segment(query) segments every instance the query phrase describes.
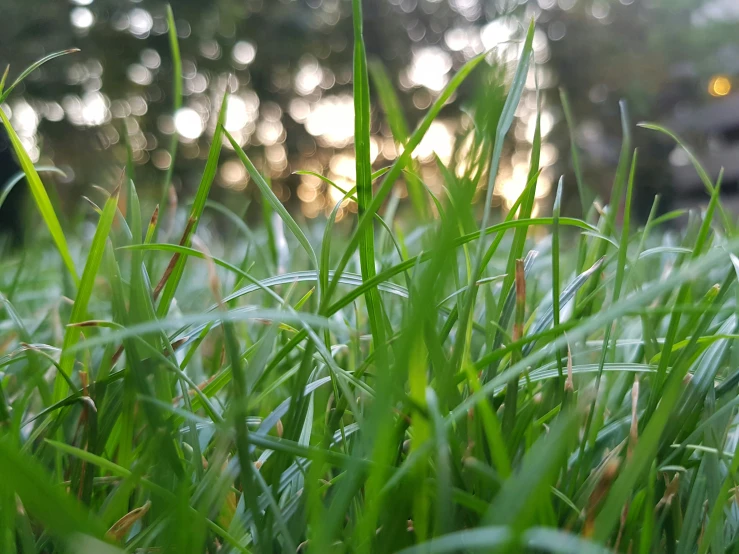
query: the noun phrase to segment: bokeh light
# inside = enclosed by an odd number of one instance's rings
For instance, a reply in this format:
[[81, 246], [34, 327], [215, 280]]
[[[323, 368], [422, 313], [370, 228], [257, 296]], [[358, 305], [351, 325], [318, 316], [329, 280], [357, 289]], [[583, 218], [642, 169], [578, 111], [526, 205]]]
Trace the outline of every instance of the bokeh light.
[[[183, 104], [172, 113], [172, 59], [167, 38], [169, 27], [165, 6], [145, 0], [71, 0], [48, 8], [62, 32], [58, 42], [39, 36], [39, 49], [23, 48], [23, 52], [52, 52], [62, 44], [80, 46], [83, 53], [65, 57], [36, 71], [3, 107], [11, 115], [21, 139], [36, 160], [48, 152], [48, 162], [74, 166], [63, 140], [70, 126], [94, 141], [92, 149], [107, 150], [115, 161], [125, 160], [125, 134], [137, 163], [161, 172], [173, 164], [167, 150], [171, 136], [180, 141], [173, 175], [178, 187], [198, 186], [195, 176], [206, 158], [224, 89], [230, 90], [224, 126], [272, 182], [281, 200], [305, 203], [308, 218], [330, 211], [343, 194], [314, 179], [291, 177], [295, 170], [309, 168], [347, 188], [354, 186], [354, 122], [351, 5], [343, 0], [189, 2], [174, 6], [176, 32], [181, 49]], [[616, 101], [637, 89], [612, 78], [611, 74], [637, 72], [641, 79], [656, 78], [642, 88], [654, 97], [662, 80], [673, 74], [690, 75], [700, 98], [680, 102], [682, 109], [712, 97], [731, 96], [738, 71], [736, 46], [726, 44], [706, 65], [668, 65], [666, 55], [663, 74], [626, 51], [595, 71], [561, 64], [564, 54], [586, 34], [606, 52], [599, 38], [613, 36], [615, 26], [644, 25], [640, 20], [661, 9], [654, 3], [601, 0], [390, 0], [374, 3], [365, 1], [367, 49], [370, 59], [383, 62], [411, 132], [461, 66], [487, 50], [486, 63], [501, 70], [488, 85], [503, 77], [502, 92], [509, 86], [529, 20], [535, 19], [532, 66], [505, 144], [495, 191], [496, 202], [506, 208], [525, 184], [536, 123], [537, 102], [541, 102], [541, 179], [537, 195], [549, 190], [557, 172], [568, 171], [568, 139], [556, 88], [571, 88], [576, 112], [585, 106], [574, 132], [592, 169], [607, 171], [613, 162], [614, 124], [618, 133]], [[476, 72], [451, 98], [412, 155], [419, 171], [432, 189], [439, 190], [442, 183], [435, 160], [436, 156], [461, 176], [469, 167], [476, 120], [474, 101]], [[374, 170], [395, 161], [403, 146], [395, 140], [375, 82], [371, 82], [371, 152]], [[711, 23], [739, 20], [735, 0], [711, 0], [685, 10], [691, 27], [707, 29]], [[226, 140], [217, 182], [232, 190], [244, 190], [247, 180], [235, 162], [231, 144]], [[685, 166], [685, 153], [676, 148], [669, 156], [670, 168]], [[582, 87], [571, 87], [572, 72], [589, 81]], [[349, 215], [355, 207], [348, 201], [336, 219]], [[156, 181], [149, 173], [141, 180]]]
[[732, 88], [732, 84], [730, 79], [726, 76], [722, 75], [719, 75], [712, 78], [709, 84], [708, 90], [711, 95], [715, 97], [719, 97], [726, 96], [731, 92]]
[[191, 108], [182, 108], [177, 111], [174, 117], [174, 122], [175, 128], [180, 136], [186, 139], [193, 140], [197, 139], [204, 132], [204, 124], [202, 118], [196, 111]]

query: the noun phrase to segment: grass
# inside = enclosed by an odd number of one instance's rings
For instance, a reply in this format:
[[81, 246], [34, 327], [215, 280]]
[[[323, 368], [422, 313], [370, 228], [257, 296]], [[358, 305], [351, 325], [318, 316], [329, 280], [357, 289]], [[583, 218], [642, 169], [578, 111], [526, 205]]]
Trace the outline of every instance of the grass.
[[[63, 229], [38, 174], [54, 168], [34, 168], [18, 141], [12, 141], [44, 223], [24, 252], [0, 259], [0, 552], [133, 552], [595, 552], [672, 553], [737, 551], [739, 520], [736, 498], [739, 456], [735, 423], [739, 409], [738, 297], [739, 247], [731, 216], [721, 205], [720, 187], [690, 155], [711, 199], [707, 209], [690, 213], [683, 227], [668, 226], [682, 211], [657, 216], [657, 200], [646, 224], [636, 229], [630, 219], [638, 155], [630, 148], [631, 123], [624, 109], [624, 142], [610, 202], [601, 208], [582, 197], [583, 219], [562, 216], [562, 180], [550, 216], [533, 216], [541, 138], [537, 124], [527, 186], [504, 220], [494, 223], [490, 203], [502, 149], [529, 70], [533, 27], [529, 28], [508, 93], [484, 96], [466, 140], [464, 163], [451, 168], [436, 160], [445, 193], [437, 198], [423, 182], [411, 155], [440, 111], [467, 77], [491, 69], [480, 55], [461, 68], [415, 130], [410, 132], [383, 69], [367, 65], [361, 31], [361, 1], [354, 0], [357, 187], [343, 193], [358, 202], [358, 221], [336, 225], [339, 202], [322, 230], [300, 225], [279, 202], [269, 184], [222, 125], [225, 101], [198, 191], [171, 244], [158, 242], [159, 207], [142, 208], [130, 164], [120, 185], [91, 216], [98, 217], [94, 237], [85, 240], [80, 228]], [[265, 212], [279, 228], [249, 229], [238, 215], [207, 199], [223, 144], [232, 146], [261, 194]], [[369, 159], [370, 72], [402, 153], [390, 167], [373, 172]], [[410, 186], [415, 226], [393, 220], [400, 197], [392, 192], [401, 176]], [[237, 230], [226, 242], [200, 234], [212, 216], [225, 217]], [[594, 196], [582, 179], [576, 150], [572, 152], [580, 195]], [[170, 28], [175, 74], [179, 76], [177, 38]], [[161, 194], [164, 201], [172, 173], [166, 173]], [[481, 216], [473, 203], [485, 197]], [[645, 128], [670, 134], [656, 124]]]

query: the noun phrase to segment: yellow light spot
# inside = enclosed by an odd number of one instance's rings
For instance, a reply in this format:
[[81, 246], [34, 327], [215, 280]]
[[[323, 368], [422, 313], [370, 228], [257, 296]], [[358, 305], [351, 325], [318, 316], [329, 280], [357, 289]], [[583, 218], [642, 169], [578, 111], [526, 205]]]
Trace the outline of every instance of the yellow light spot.
[[728, 77], [719, 75], [712, 78], [709, 84], [708, 91], [712, 96], [717, 97], [722, 97], [727, 95], [731, 92], [732, 84]]

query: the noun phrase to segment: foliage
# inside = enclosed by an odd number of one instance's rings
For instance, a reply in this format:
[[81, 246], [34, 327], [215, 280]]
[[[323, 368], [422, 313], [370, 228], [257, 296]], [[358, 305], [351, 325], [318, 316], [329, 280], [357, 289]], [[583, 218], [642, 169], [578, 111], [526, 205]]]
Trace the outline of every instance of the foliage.
[[[532, 212], [539, 171], [540, 124], [536, 126], [528, 184], [504, 221], [492, 223], [488, 201], [479, 226], [473, 204], [481, 180], [490, 199], [501, 148], [528, 73], [534, 25], [530, 26], [509, 92], [486, 110], [486, 132], [474, 134], [467, 164], [451, 169], [437, 163], [446, 185], [439, 198], [415, 175], [429, 218], [410, 231], [380, 209], [404, 172], [412, 171], [411, 155], [448, 99], [484, 58], [476, 58], [460, 69], [415, 131], [397, 139], [406, 146], [390, 168], [371, 174], [367, 114], [369, 78], [361, 35], [361, 2], [354, 0], [358, 190], [348, 190], [329, 217], [322, 237], [292, 218], [234, 138], [220, 126], [208, 156], [204, 177], [178, 244], [157, 243], [158, 207], [146, 227], [132, 175], [124, 171], [121, 186], [107, 196], [91, 240], [69, 228], [67, 244], [47, 195], [33, 194], [47, 227], [23, 253], [0, 261], [3, 316], [0, 325], [0, 552], [460, 552], [723, 552], [739, 543], [735, 485], [739, 463], [734, 425], [737, 414], [737, 240], [730, 216], [720, 207], [719, 188], [694, 160], [712, 200], [704, 212], [691, 214], [679, 232], [665, 227], [683, 213], [653, 214], [638, 231], [629, 226], [638, 157], [630, 148], [631, 124], [624, 112], [624, 144], [610, 204], [591, 209], [587, 221], [561, 216], [561, 182], [551, 218]], [[274, 218], [271, 232], [255, 232], [227, 208], [207, 201], [223, 133], [245, 165]], [[218, 209], [241, 232], [221, 243], [200, 222], [209, 209]], [[346, 239], [335, 220], [342, 201], [358, 201], [360, 219]], [[23, 164], [30, 186], [44, 188], [36, 169]], [[623, 202], [623, 226], [615, 226]]]

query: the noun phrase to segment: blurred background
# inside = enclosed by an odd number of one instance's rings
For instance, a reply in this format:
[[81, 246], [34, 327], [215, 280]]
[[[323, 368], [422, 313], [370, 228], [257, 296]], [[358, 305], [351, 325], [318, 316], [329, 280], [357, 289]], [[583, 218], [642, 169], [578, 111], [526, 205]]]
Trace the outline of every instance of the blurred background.
[[[321, 173], [350, 188], [353, 177], [352, 36], [350, 0], [176, 0], [172, 1], [183, 60], [184, 99], [182, 108], [172, 113], [172, 66], [167, 36], [166, 4], [156, 0], [3, 0], [0, 21], [0, 64], [10, 64], [11, 80], [38, 57], [74, 46], [82, 51], [53, 61], [31, 75], [3, 106], [35, 162], [59, 166], [67, 176], [50, 178], [68, 211], [92, 185], [114, 187], [126, 158], [125, 133], [132, 148], [138, 190], [158, 196], [170, 160], [167, 149], [173, 134], [180, 141], [173, 182], [182, 202], [190, 196], [199, 183], [223, 90], [231, 86], [226, 125], [272, 182], [278, 197], [306, 219], [322, 216], [342, 196], [313, 177], [292, 174], [301, 168]], [[739, 191], [739, 0], [364, 0], [365, 36], [369, 57], [384, 64], [412, 128], [459, 67], [475, 55], [492, 48], [491, 64], [513, 70], [528, 20], [536, 20], [535, 61], [512, 131], [496, 186], [495, 203], [505, 211], [525, 185], [535, 121], [537, 80], [542, 108], [542, 176], [538, 189], [538, 210], [549, 210], [551, 188], [564, 173], [569, 212], [579, 212], [570, 160], [570, 140], [560, 101], [559, 87], [568, 92], [576, 125], [575, 134], [588, 185], [604, 194], [610, 189], [620, 148], [619, 99], [627, 99], [632, 124], [645, 119], [665, 123], [689, 141], [714, 177], [725, 166], [724, 190], [729, 206]], [[662, 210], [700, 203], [706, 196], [685, 152], [650, 130], [634, 129], [634, 141], [641, 149], [637, 205], [642, 215], [649, 211], [654, 193], [663, 194]], [[472, 124], [466, 108], [489, 89], [483, 70], [454, 96], [415, 153], [427, 185], [438, 190], [441, 185], [433, 156], [451, 163], [457, 137]], [[212, 196], [237, 210], [258, 193], [231, 149], [225, 145]], [[376, 168], [389, 164], [398, 154], [391, 132], [373, 91], [372, 154]], [[356, 209], [348, 202], [338, 218]]]

